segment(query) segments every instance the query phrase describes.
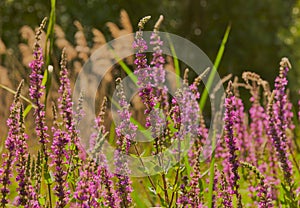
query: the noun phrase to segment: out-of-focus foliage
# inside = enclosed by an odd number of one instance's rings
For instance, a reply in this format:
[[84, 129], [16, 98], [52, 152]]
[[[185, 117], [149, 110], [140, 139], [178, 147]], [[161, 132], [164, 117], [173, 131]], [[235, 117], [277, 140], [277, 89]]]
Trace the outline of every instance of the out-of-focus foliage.
[[286, 47], [282, 48], [282, 54], [286, 54], [286, 56], [289, 56], [292, 61], [294, 66], [289, 75], [290, 82], [292, 82], [292, 84], [290, 88], [291, 92], [290, 95], [293, 101], [296, 101], [298, 98], [298, 92], [300, 84], [300, 78], [299, 80], [300, 70], [300, 49], [299, 51], [300, 45], [300, 1], [298, 1], [296, 5], [293, 7], [292, 12], [292, 22], [289, 27], [284, 28], [280, 31], [279, 36], [280, 38], [286, 46]]
[[[217, 0], [189, 0], [185, 1], [165, 0], [128, 0], [124, 1], [118, 0], [62, 0], [57, 2], [57, 23], [61, 25], [67, 36], [71, 41], [76, 29], [73, 22], [78, 19], [84, 27], [88, 40], [92, 39], [91, 27], [95, 27], [101, 30], [109, 38], [109, 33], [105, 23], [109, 21], [118, 22], [120, 10], [124, 9], [128, 12], [134, 27], [140, 18], [146, 15], [153, 15], [152, 21], [156, 20], [159, 14], [164, 14], [165, 20], [162, 29], [186, 37], [199, 46], [213, 61], [226, 27], [231, 22], [232, 28], [227, 47], [220, 69], [222, 75], [230, 73], [240, 75], [242, 71], [247, 70], [257, 71], [264, 78], [272, 82], [276, 74], [277, 63], [266, 60], [277, 60], [283, 55], [291, 57], [291, 61], [294, 66], [300, 65], [296, 60], [300, 55], [297, 51], [297, 43], [300, 44], [298, 31], [299, 26], [298, 9], [295, 0], [238, 1], [234, 0], [221, 1]], [[19, 37], [18, 30], [22, 25], [37, 26], [43, 17], [49, 15], [50, 1], [20, 0], [1, 0], [0, 5], [0, 36], [8, 47], [15, 47]]]

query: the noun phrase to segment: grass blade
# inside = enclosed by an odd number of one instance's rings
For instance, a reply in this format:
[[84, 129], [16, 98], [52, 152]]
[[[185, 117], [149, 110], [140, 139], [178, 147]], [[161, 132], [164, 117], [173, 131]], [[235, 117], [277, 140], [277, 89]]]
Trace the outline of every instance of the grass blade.
[[[46, 39], [45, 54], [45, 66], [48, 67], [50, 63], [51, 57], [52, 52], [54, 43], [54, 27], [56, 20], [55, 8], [56, 6], [56, 0], [51, 0], [51, 8], [49, 21], [47, 29]], [[47, 67], [44, 73], [44, 74], [44, 76], [46, 81], [43, 80], [45, 84], [46, 89], [46, 93], [45, 104], [46, 106], [47, 99], [49, 92], [51, 84], [51, 76], [49, 75], [49, 71]], [[48, 44], [49, 42], [49, 46]]]
[[[16, 93], [17, 92], [4, 85], [0, 84], [0, 88], [4, 89], [9, 92], [15, 95]], [[21, 95], [20, 94], [20, 98], [27, 102], [28, 103], [33, 107], [36, 108], [36, 106], [27, 98]]]
[[219, 66], [225, 50], [225, 46], [228, 39], [231, 28], [231, 25], [229, 24], [226, 29], [225, 33], [223, 37], [222, 42], [218, 51], [216, 59], [215, 59], [213, 68], [208, 78], [208, 80], [203, 92], [200, 99], [200, 109], [203, 110], [205, 106], [208, 95], [208, 91], [211, 89], [215, 75]]
[[122, 59], [120, 59], [114, 51], [115, 50], [111, 47], [109, 47], [109, 50], [113, 53], [114, 57], [117, 62], [129, 77], [137, 87], [137, 82], [138, 80], [136, 76], [126, 64]]

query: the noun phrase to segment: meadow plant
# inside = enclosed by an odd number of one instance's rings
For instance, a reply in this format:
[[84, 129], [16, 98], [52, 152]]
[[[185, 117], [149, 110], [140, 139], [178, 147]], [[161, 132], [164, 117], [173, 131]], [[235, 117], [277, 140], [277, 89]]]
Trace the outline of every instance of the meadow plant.
[[[299, 153], [296, 148], [298, 140], [296, 132], [298, 128], [288, 96], [288, 86], [287, 73], [292, 68], [287, 58], [283, 58], [280, 63], [279, 74], [275, 80], [274, 90], [271, 91], [269, 84], [258, 75], [251, 72], [244, 72], [242, 77], [245, 82], [241, 83], [237, 79], [228, 82], [224, 106], [224, 123], [222, 135], [215, 135], [218, 140], [213, 154], [205, 161], [200, 160], [206, 151], [205, 145], [208, 141], [209, 129], [205, 119], [205, 115], [199, 105], [201, 97], [201, 81], [209, 69], [190, 83], [189, 70], [185, 71], [182, 85], [171, 98], [165, 85], [167, 77], [164, 67], [167, 59], [163, 54], [163, 43], [159, 30], [163, 20], [162, 15], [155, 25], [148, 43], [143, 36], [143, 28], [150, 18], [148, 15], [139, 22], [133, 45], [135, 52], [134, 73], [137, 78], [138, 93], [144, 106], [142, 110], [145, 115], [145, 127], [151, 127], [151, 135], [155, 139], [142, 146], [136, 139], [139, 126], [132, 116], [133, 107], [126, 96], [125, 88], [120, 77], [115, 80], [117, 100], [113, 101], [109, 98], [104, 97], [94, 124], [95, 133], [91, 137], [88, 145], [80, 140], [80, 133], [77, 128], [84, 114], [84, 92], [80, 95], [78, 108], [73, 110], [72, 93], [66, 50], [63, 50], [60, 64], [58, 98], [52, 105], [52, 124], [47, 123], [45, 93], [46, 87], [43, 81], [46, 67], [39, 39], [46, 23], [44, 20], [36, 34], [33, 54], [34, 60], [30, 63], [29, 88], [29, 95], [32, 102], [35, 127], [35, 134], [29, 134], [22, 95], [23, 80], [19, 85], [10, 109], [10, 115], [7, 120], [8, 133], [5, 142], [0, 174], [1, 207], [110, 207], [114, 208], [121, 207], [254, 207], [268, 208], [273, 207], [300, 207], [299, 186]], [[175, 143], [174, 157], [178, 160], [174, 167], [165, 170], [162, 158], [158, 158], [160, 165], [153, 168], [159, 170], [157, 174], [138, 178], [132, 177], [128, 155], [141, 159], [145, 155], [156, 155], [164, 152], [173, 143]], [[111, 121], [109, 115], [109, 104], [118, 106], [119, 122], [110, 129], [105, 128]], [[250, 108], [246, 109], [238, 88], [244, 88], [250, 91]], [[29, 141], [37, 141], [40, 145], [36, 154], [30, 152], [28, 147]], [[182, 142], [187, 138], [191, 141], [189, 151], [185, 155]], [[111, 159], [105, 152], [107, 143], [115, 147], [115, 151], [110, 153]], [[148, 44], [153, 48], [150, 64], [147, 58]], [[147, 168], [140, 159], [142, 171], [147, 172]], [[207, 171], [211, 165], [212, 172]], [[216, 88], [223, 86], [221, 82]]]

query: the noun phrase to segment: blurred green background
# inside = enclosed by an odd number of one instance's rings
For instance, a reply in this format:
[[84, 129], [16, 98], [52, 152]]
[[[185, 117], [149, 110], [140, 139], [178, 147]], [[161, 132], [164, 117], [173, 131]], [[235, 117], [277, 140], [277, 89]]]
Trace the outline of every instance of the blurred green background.
[[[160, 14], [164, 14], [165, 19], [162, 30], [174, 33], [190, 40], [199, 46], [210, 58], [214, 60], [227, 25], [231, 22], [232, 28], [219, 71], [221, 76], [231, 73], [240, 76], [243, 71], [248, 70], [254, 71], [272, 83], [278, 72], [279, 61], [282, 56], [288, 56], [293, 66], [290, 76], [291, 99], [295, 102], [298, 98], [297, 91], [299, 87], [299, 82], [298, 78], [300, 62], [300, 53], [298, 49], [300, 45], [300, 22], [299, 9], [300, 1], [292, 0], [265, 0], [261, 1], [255, 0], [251, 1], [231, 0], [222, 1], [218, 0], [189, 0], [183, 1], [163, 0], [60, 0], [56, 2], [57, 22], [64, 30], [68, 39], [72, 42], [76, 28], [73, 24], [73, 20], [79, 20], [84, 27], [88, 40], [92, 40], [91, 28], [95, 27], [103, 31], [106, 36], [110, 38], [108, 29], [104, 24], [109, 21], [118, 22], [121, 9], [125, 9], [130, 16], [132, 24], [136, 26], [140, 18], [146, 15], [150, 15], [154, 17], [149, 25], [149, 31]], [[0, 0], [0, 36], [7, 46], [17, 53], [17, 44], [20, 40], [19, 30], [24, 24], [35, 28], [45, 16], [49, 16], [50, 10], [50, 1], [22, 0]]]

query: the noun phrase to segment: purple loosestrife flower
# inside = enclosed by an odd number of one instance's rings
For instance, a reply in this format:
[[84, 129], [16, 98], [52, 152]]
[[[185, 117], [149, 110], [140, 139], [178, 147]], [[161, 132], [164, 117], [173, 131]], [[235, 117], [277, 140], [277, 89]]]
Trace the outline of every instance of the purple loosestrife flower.
[[72, 107], [73, 105], [71, 95], [70, 81], [68, 75], [67, 65], [66, 58], [65, 50], [63, 50], [61, 60], [60, 82], [60, 86], [58, 91], [61, 96], [58, 99], [59, 103], [59, 107], [65, 125], [67, 130], [72, 131], [74, 124], [72, 116], [73, 112]]
[[117, 185], [117, 193], [121, 201], [121, 207], [128, 207], [131, 205], [132, 201], [130, 194], [133, 190], [131, 186], [131, 181], [128, 175], [130, 171], [128, 167], [128, 162], [126, 157], [129, 153], [129, 149], [133, 140], [135, 139], [137, 126], [131, 123], [130, 119], [131, 115], [129, 109], [129, 105], [127, 101], [124, 93], [124, 89], [120, 78], [116, 79], [117, 84], [116, 89], [117, 93], [118, 103], [120, 107], [120, 110], [118, 110], [119, 117], [121, 121], [116, 128], [116, 133], [118, 137], [117, 144], [117, 148], [115, 152], [115, 156], [116, 176], [118, 180]]
[[244, 105], [242, 101], [239, 97], [235, 96], [234, 110], [236, 111], [236, 117], [234, 125], [234, 130], [236, 137], [238, 148], [241, 152], [241, 154], [243, 157], [243, 159], [249, 158], [249, 152], [250, 146], [248, 141], [248, 136], [247, 127], [245, 123], [245, 116], [244, 109]]
[[105, 96], [104, 98], [100, 108], [100, 111], [94, 122], [95, 122], [94, 128], [96, 132], [92, 133], [91, 135], [90, 142], [90, 146], [89, 150], [92, 156], [92, 158], [96, 157], [96, 153], [101, 150], [101, 148], [103, 143], [102, 139], [103, 141], [107, 135], [104, 124], [104, 118], [106, 111], [107, 103], [107, 99]]
[[241, 165], [246, 168], [253, 172], [259, 181], [259, 183], [256, 189], [258, 193], [257, 195], [259, 198], [258, 208], [271, 208], [273, 207], [272, 200], [272, 195], [270, 192], [271, 190], [269, 186], [266, 182], [266, 180], [264, 176], [256, 167], [246, 162], [241, 162]]
[[159, 34], [159, 28], [163, 20], [162, 14], [154, 27], [154, 31], [152, 33], [150, 37], [150, 45], [153, 46], [153, 51], [151, 63], [151, 69], [149, 72], [151, 75], [152, 80], [151, 81], [151, 87], [156, 88], [152, 90], [153, 95], [151, 99], [151, 103], [160, 107], [151, 108], [152, 112], [146, 119], [146, 127], [152, 127], [152, 137], [155, 138], [156, 148], [157, 148], [163, 144], [165, 138], [159, 135], [163, 132], [165, 127], [168, 125], [168, 121], [166, 121], [164, 117], [168, 112], [169, 108], [168, 97], [168, 89], [165, 85], [165, 77], [166, 77], [164, 68], [165, 60], [163, 56], [163, 52], [161, 48], [163, 46], [163, 42]]
[[99, 175], [101, 183], [104, 185], [105, 189], [101, 194], [104, 199], [104, 202], [103, 202], [105, 206], [113, 208], [117, 208], [121, 205], [119, 205], [120, 201], [116, 192], [114, 189], [113, 184], [113, 180], [112, 182], [113, 175], [109, 170], [107, 165], [107, 161], [105, 155], [102, 153], [100, 153], [99, 157], [100, 163], [98, 166], [97, 174]]
[[54, 164], [55, 168], [54, 176], [56, 184], [54, 188], [55, 192], [56, 197], [57, 196], [58, 200], [56, 204], [56, 207], [65, 207], [69, 199], [68, 200], [68, 195], [70, 194], [68, 190], [68, 184], [66, 181], [67, 176], [67, 172], [65, 171], [64, 167], [66, 163], [65, 160], [67, 159], [68, 161], [68, 153], [66, 149], [67, 144], [69, 144], [70, 140], [70, 135], [66, 132], [62, 130], [57, 127], [52, 127], [53, 135], [53, 142], [51, 147], [53, 155], [51, 153], [52, 163], [53, 166]]
[[8, 135], [5, 142], [5, 147], [8, 151], [8, 153], [3, 154], [4, 161], [0, 170], [0, 182], [2, 186], [0, 190], [2, 195], [1, 200], [1, 207], [5, 207], [8, 202], [8, 201], [7, 197], [10, 191], [8, 186], [12, 183], [11, 182], [10, 178], [12, 177], [12, 167], [16, 160], [16, 154], [20, 132], [19, 126], [20, 107], [19, 96], [20, 98], [21, 89], [23, 85], [23, 81], [22, 81], [19, 86], [15, 95], [14, 101], [13, 102], [10, 108], [10, 114], [8, 119], [7, 120], [8, 131]]
[[[279, 76], [276, 77], [275, 82], [275, 86], [274, 93], [275, 91], [274, 102], [274, 110], [277, 111], [276, 117], [277, 115], [281, 123], [276, 124], [282, 129], [280, 130], [284, 130], [287, 128], [291, 127], [291, 120], [293, 116], [293, 114], [291, 111], [291, 103], [289, 103], [288, 98], [286, 93], [286, 89], [288, 82], [287, 78], [287, 74], [291, 67], [291, 64], [290, 64], [288, 59], [283, 57], [280, 63], [280, 69]], [[286, 135], [282, 135], [284, 140], [285, 138], [286, 140]]]
[[190, 134], [194, 140], [198, 133], [198, 129], [199, 113], [200, 111], [197, 99], [199, 99], [199, 94], [195, 94], [189, 87], [185, 82], [182, 87], [177, 91], [175, 95], [175, 99], [173, 100], [173, 104], [177, 104], [179, 106], [180, 114], [180, 125], [184, 128], [181, 128], [181, 134], [183, 135]]
[[136, 64], [136, 68], [135, 72], [134, 72], [138, 79], [139, 91], [139, 96], [141, 97], [142, 101], [146, 107], [145, 113], [147, 114], [151, 111], [155, 104], [154, 100], [153, 85], [153, 75], [151, 67], [148, 65], [146, 56], [145, 52], [148, 48], [147, 43], [143, 38], [143, 34], [142, 30], [144, 26], [144, 25], [150, 18], [150, 16], [146, 16], [148, 17], [145, 17], [141, 20], [140, 21], [138, 25], [140, 30], [136, 32], [136, 35], [135, 40], [133, 44], [133, 47], [136, 51], [136, 58], [134, 61], [135, 66]]
[[[280, 166], [283, 171], [284, 175], [285, 182], [289, 185], [291, 185], [292, 181], [292, 170], [291, 163], [288, 159], [288, 154], [286, 150], [286, 144], [282, 139], [281, 137], [283, 133], [279, 130], [276, 124], [280, 123], [280, 121], [278, 121], [278, 118], [275, 113], [273, 107], [273, 101], [274, 97], [271, 97], [270, 103], [268, 105], [268, 115], [269, 127], [267, 132], [269, 137], [270, 138], [271, 138], [277, 154], [277, 156], [280, 162]], [[274, 94], [275, 93], [271, 94], [274, 95]]]
[[[250, 152], [250, 158], [255, 165], [258, 165], [257, 161], [259, 158], [259, 156], [255, 150], [260, 149], [263, 145], [265, 139], [263, 138], [264, 136], [264, 130], [266, 126], [267, 116], [264, 108], [260, 105], [259, 101], [259, 97], [258, 93], [259, 93], [258, 89], [253, 89], [252, 92], [252, 96], [249, 100], [253, 103], [249, 111], [251, 121], [250, 126], [250, 137], [256, 141], [252, 143], [252, 149]], [[256, 161], [255, 163], [253, 162]]]
[[220, 191], [218, 196], [222, 199], [222, 204], [224, 207], [225, 208], [233, 208], [232, 201], [232, 196], [229, 192], [231, 188], [228, 186], [230, 186], [227, 181], [224, 172], [221, 172], [220, 179]]
[[78, 142], [77, 139], [78, 139], [77, 134], [73, 120], [73, 112], [72, 107], [73, 105], [71, 97], [70, 81], [68, 77], [68, 72], [67, 67], [65, 50], [63, 50], [62, 55], [61, 63], [60, 80], [60, 86], [58, 91], [60, 95], [58, 99], [59, 105], [60, 114], [63, 119], [63, 123], [58, 123], [56, 119], [56, 110], [57, 109], [53, 108], [54, 118], [54, 127], [52, 128], [53, 134], [53, 142], [51, 147], [52, 151], [52, 165], [55, 165], [55, 175], [54, 173], [56, 184], [54, 188], [57, 198], [58, 196], [57, 207], [64, 207], [67, 203], [69, 199], [68, 198], [69, 193], [68, 189], [68, 185], [66, 181], [67, 176], [67, 172], [65, 169], [65, 165], [70, 165], [72, 159], [71, 155], [75, 153], [71, 150], [67, 150], [72, 141], [77, 147]]
[[218, 169], [217, 170], [217, 166], [215, 163], [214, 168], [214, 176], [213, 185], [212, 192], [213, 190], [212, 201], [212, 207], [217, 207], [217, 198], [216, 196], [219, 190], [218, 187], [218, 183], [220, 179], [220, 173]]
[[85, 113], [83, 107], [84, 95], [84, 91], [81, 91], [78, 99], [78, 107], [77, 105], [75, 116], [74, 115], [75, 120], [74, 125], [77, 126], [78, 126], [80, 122], [85, 115]]
[[200, 111], [199, 119], [200, 123], [198, 128], [197, 131], [197, 137], [194, 142], [188, 154], [189, 158], [190, 165], [193, 167], [197, 163], [199, 163], [199, 160], [201, 156], [201, 152], [204, 156], [208, 153], [203, 150], [203, 145], [208, 137], [208, 129], [206, 128], [204, 119], [202, 114]]
[[271, 98], [268, 107], [268, 117], [269, 125], [268, 134], [272, 141], [277, 153], [278, 158], [280, 162], [280, 165], [284, 173], [284, 178], [286, 183], [291, 187], [292, 183], [292, 165], [288, 158], [289, 156], [287, 144], [288, 143], [287, 139], [286, 130], [289, 126], [289, 120], [291, 117], [291, 110], [289, 109], [289, 105], [287, 100], [287, 96], [285, 92], [286, 87], [288, 82], [286, 77], [288, 72], [291, 67], [289, 62], [287, 58], [283, 58], [280, 63], [280, 72], [279, 76], [275, 80], [275, 88], [273, 92], [274, 97]]
[[[212, 150], [209, 148], [203, 149], [203, 145], [209, 143], [208, 147], [209, 146], [211, 146], [211, 141], [207, 140], [208, 136], [208, 130], [205, 125], [205, 121], [203, 115], [199, 109], [199, 125], [197, 128], [197, 137], [194, 142], [192, 147], [189, 151], [188, 155], [191, 166], [194, 166], [194, 163], [199, 161], [200, 157], [204, 157], [208, 156], [211, 152]], [[210, 69], [211, 68], [207, 68], [203, 73], [199, 75], [189, 87], [189, 88], [193, 94], [194, 92], [194, 94], [197, 99], [200, 98], [200, 94], [198, 88], [202, 80], [206, 75]], [[188, 83], [188, 69], [186, 69], [185, 75], [184, 80], [185, 78], [185, 83]]]
[[176, 91], [175, 96], [172, 100], [172, 104], [173, 106], [171, 110], [171, 117], [174, 123], [175, 128], [179, 129], [179, 131], [175, 132], [175, 140], [178, 144], [177, 154], [179, 160], [181, 152], [181, 145], [182, 141], [190, 141], [190, 143], [183, 143], [186, 145], [190, 145], [191, 142], [197, 138], [198, 132], [199, 122], [198, 124], [199, 118], [199, 111], [200, 113], [199, 106], [197, 100], [199, 98], [199, 94], [196, 94], [189, 88], [188, 83], [184, 83], [183, 86]]
[[18, 183], [18, 189], [17, 187], [18, 194], [17, 201], [17, 205], [21, 205], [27, 207], [28, 207], [30, 197], [29, 194], [29, 182], [28, 177], [26, 174], [27, 168], [28, 148], [26, 141], [28, 138], [27, 134], [25, 132], [24, 120], [23, 115], [23, 108], [22, 104], [20, 108], [19, 119], [19, 131], [20, 131], [17, 143], [16, 152], [17, 162], [16, 166], [18, 167], [16, 168], [17, 174], [16, 180]]
[[112, 182], [113, 175], [108, 168], [106, 156], [103, 152], [102, 148], [108, 132], [106, 132], [104, 124], [104, 116], [106, 111], [107, 103], [107, 99], [105, 96], [100, 109], [100, 111], [98, 115], [95, 120], [95, 125], [94, 127], [98, 134], [91, 134], [90, 151], [91, 157], [98, 160], [94, 161], [97, 163], [97, 170], [96, 170], [99, 188], [102, 188], [100, 193], [99, 198], [102, 197], [104, 206], [115, 208], [119, 207], [120, 200], [113, 186], [113, 180]]
[[205, 122], [203, 118], [203, 116], [200, 112], [200, 124], [197, 131], [198, 131], [198, 136], [195, 140], [193, 145], [190, 151], [189, 152], [190, 164], [192, 167], [191, 179], [190, 184], [189, 184], [191, 188], [189, 192], [190, 202], [191, 200], [191, 205], [195, 207], [201, 203], [201, 200], [199, 196], [200, 193], [199, 180], [201, 177], [200, 163], [199, 158], [200, 160], [201, 153], [203, 150], [202, 145], [208, 136], [208, 131], [206, 127], [205, 126]]
[[230, 180], [229, 182], [232, 189], [232, 193], [236, 195], [238, 204], [238, 207], [242, 207], [241, 200], [241, 196], [238, 190], [239, 188], [238, 180], [240, 179], [238, 172], [239, 162], [237, 159], [237, 156], [236, 151], [238, 150], [237, 145], [236, 137], [235, 137], [233, 129], [235, 124], [235, 120], [237, 116], [235, 111], [234, 109], [234, 105], [236, 101], [234, 96], [233, 95], [231, 90], [232, 86], [232, 82], [229, 82], [227, 92], [227, 96], [225, 100], [225, 115], [224, 120], [225, 124], [224, 128], [225, 132], [224, 138], [227, 145], [227, 147], [229, 151], [228, 164], [230, 168]]
[[31, 179], [32, 183], [34, 186], [35, 191], [40, 197], [40, 192], [42, 173], [42, 160], [43, 162], [42, 153], [39, 151], [38, 150], [37, 157], [37, 158], [32, 166], [31, 175]]
[[[61, 58], [61, 64], [60, 62], [61, 67], [60, 76], [60, 87], [58, 91], [60, 95], [58, 99], [58, 106], [60, 110], [60, 115], [62, 116], [65, 129], [66, 132], [69, 132], [70, 138], [70, 140], [69, 144], [72, 144], [71, 143], [75, 145], [75, 150], [71, 147], [72, 148], [70, 153], [71, 157], [70, 158], [72, 159], [74, 155], [79, 155], [80, 159], [84, 160], [86, 156], [83, 148], [79, 140], [78, 132], [75, 127], [75, 122], [73, 118], [74, 113], [72, 108], [73, 106], [71, 95], [70, 81], [68, 76], [67, 61], [65, 50], [63, 50]], [[79, 111], [75, 117], [79, 120], [75, 121], [78, 123], [84, 113], [81, 104], [83, 97], [82, 91], [79, 98]], [[71, 163], [72, 161], [68, 162]]]
[[36, 129], [36, 133], [42, 146], [42, 152], [45, 156], [46, 161], [48, 156], [46, 145], [48, 143], [48, 139], [49, 135], [47, 133], [48, 127], [46, 126], [45, 119], [45, 107], [41, 100], [41, 99], [44, 94], [43, 90], [46, 88], [42, 84], [42, 82], [44, 70], [42, 68], [44, 63], [43, 60], [42, 50], [38, 42], [40, 38], [41, 32], [45, 24], [45, 21], [43, 21], [36, 35], [36, 42], [34, 48], [34, 53], [33, 51], [34, 60], [28, 65], [31, 69], [30, 80], [30, 84], [29, 93], [31, 98], [36, 106], [34, 113], [35, 117]]
[[130, 172], [128, 165], [128, 163], [125, 157], [121, 151], [120, 150], [116, 150], [115, 155], [116, 160], [115, 164], [116, 168], [116, 178], [117, 176], [116, 190], [117, 194], [120, 199], [120, 206], [123, 207], [130, 207], [132, 204], [132, 199], [130, 195], [133, 190], [131, 183], [132, 183], [128, 175], [123, 175], [125, 174], [129, 174]]
[[119, 149], [127, 154], [128, 154], [131, 143], [131, 141], [133, 141], [136, 136], [136, 132], [137, 126], [131, 123], [130, 119], [131, 115], [131, 113], [129, 109], [130, 106], [127, 101], [124, 93], [124, 89], [120, 78], [116, 79], [117, 84], [116, 89], [117, 93], [118, 103], [120, 107], [118, 111], [120, 122], [116, 128], [116, 133], [119, 139], [117, 142]]
[[80, 176], [76, 189], [74, 193], [74, 197], [76, 200], [75, 206], [73, 207], [81, 207], [85, 208], [94, 207], [100, 207], [100, 204], [97, 202], [98, 196], [99, 183], [98, 182], [99, 178], [97, 174], [95, 174], [96, 169], [93, 161], [89, 161], [84, 164], [81, 167], [79, 172]]
[[176, 93], [175, 97], [172, 101], [173, 105], [177, 106], [179, 107], [173, 107], [172, 117], [174, 121], [175, 128], [179, 127], [179, 131], [175, 134], [176, 138], [175, 138], [178, 143], [178, 156], [180, 156], [180, 142], [183, 141], [188, 138], [194, 140], [197, 136], [197, 132], [198, 126], [197, 122], [199, 119], [199, 107], [196, 101], [196, 98], [194, 94], [190, 91], [189, 92], [188, 86], [186, 86], [182, 88], [184, 89], [179, 89]]
[[153, 66], [151, 71], [153, 75], [153, 86], [156, 88], [160, 88], [161, 84], [165, 83], [165, 71], [163, 67], [165, 63], [165, 59], [162, 54], [163, 54], [161, 47], [163, 45], [163, 41], [161, 39], [159, 35], [159, 31], [158, 30], [160, 25], [163, 20], [163, 16], [161, 15], [159, 19], [154, 28], [154, 30], [151, 35], [150, 38], [150, 45], [154, 46], [153, 47], [153, 51], [154, 51], [152, 55], [153, 57], [151, 63], [152, 67]]
[[196, 207], [196, 205], [200, 204], [200, 196], [199, 198], [200, 192], [199, 181], [201, 178], [200, 162], [197, 160], [194, 164], [193, 168], [193, 172], [191, 174], [191, 180], [189, 186], [190, 186], [190, 190], [188, 195], [189, 197], [189, 204], [190, 204], [194, 207]]
[[180, 186], [181, 195], [180, 196], [177, 201], [177, 205], [181, 207], [188, 207], [188, 204], [190, 204], [190, 201], [188, 191], [187, 189], [188, 185], [188, 178], [187, 176], [183, 176], [182, 178], [182, 182]]

